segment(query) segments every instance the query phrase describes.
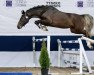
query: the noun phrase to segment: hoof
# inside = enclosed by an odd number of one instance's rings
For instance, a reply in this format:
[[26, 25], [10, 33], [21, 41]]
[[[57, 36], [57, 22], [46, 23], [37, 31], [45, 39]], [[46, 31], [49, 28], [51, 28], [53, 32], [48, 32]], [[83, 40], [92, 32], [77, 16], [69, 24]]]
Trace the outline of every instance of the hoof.
[[34, 22], [36, 23], [34, 24], [39, 25], [39, 22], [37, 21]]
[[44, 30], [47, 31], [48, 31], [48, 29]]
[[93, 49], [93, 46], [87, 46], [91, 49]]
[[48, 31], [48, 29], [44, 27], [43, 29], [44, 31]]

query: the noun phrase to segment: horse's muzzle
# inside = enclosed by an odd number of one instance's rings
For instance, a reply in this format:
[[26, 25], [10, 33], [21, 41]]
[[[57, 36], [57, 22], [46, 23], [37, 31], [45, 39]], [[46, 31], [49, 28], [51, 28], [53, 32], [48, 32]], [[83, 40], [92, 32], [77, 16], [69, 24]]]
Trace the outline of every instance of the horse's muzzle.
[[18, 25], [17, 24], [17, 28], [20, 29], [23, 27]]

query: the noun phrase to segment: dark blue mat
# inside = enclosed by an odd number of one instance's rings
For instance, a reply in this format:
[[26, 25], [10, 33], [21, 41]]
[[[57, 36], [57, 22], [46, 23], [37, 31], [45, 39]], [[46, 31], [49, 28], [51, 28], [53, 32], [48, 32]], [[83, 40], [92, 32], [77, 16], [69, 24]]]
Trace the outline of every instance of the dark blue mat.
[[32, 73], [30, 72], [0, 72], [0, 75], [32, 75]]

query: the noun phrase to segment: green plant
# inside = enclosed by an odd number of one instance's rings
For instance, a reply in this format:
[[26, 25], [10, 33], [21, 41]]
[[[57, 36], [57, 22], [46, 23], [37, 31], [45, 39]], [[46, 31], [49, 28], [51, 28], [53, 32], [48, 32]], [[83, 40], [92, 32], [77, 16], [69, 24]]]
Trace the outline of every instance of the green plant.
[[50, 65], [50, 60], [49, 56], [46, 45], [45, 41], [43, 40], [42, 44], [41, 51], [39, 59], [39, 64], [40, 62], [41, 69], [49, 69]]

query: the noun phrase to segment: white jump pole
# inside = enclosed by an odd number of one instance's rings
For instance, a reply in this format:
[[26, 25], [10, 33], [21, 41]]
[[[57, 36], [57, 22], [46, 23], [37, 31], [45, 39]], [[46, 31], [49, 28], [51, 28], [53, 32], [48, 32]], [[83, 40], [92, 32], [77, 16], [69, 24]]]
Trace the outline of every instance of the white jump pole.
[[80, 64], [79, 73], [71, 73], [74, 74], [88, 74], [88, 73], [83, 73], [83, 59], [85, 59], [89, 73], [90, 74], [91, 72], [92, 74], [92, 70], [88, 59], [83, 45], [82, 42], [81, 38], [79, 38], [78, 41], [79, 41], [80, 53]]
[[[80, 52], [83, 54], [79, 54], [83, 57], [81, 58], [80, 59], [84, 59], [82, 58], [84, 57], [89, 71], [89, 73], [92, 73], [91, 67], [88, 59], [83, 45], [81, 39], [81, 38], [78, 39], [80, 46]], [[82, 67], [82, 61], [80, 60], [81, 65]], [[83, 68], [79, 69], [82, 71], [81, 69]], [[82, 73], [82, 72], [81, 71], [81, 73]]]
[[49, 56], [50, 59], [50, 36], [47, 36], [47, 48]]
[[36, 43], [35, 37], [32, 37], [33, 43], [33, 63], [35, 68], [36, 64], [36, 57], [35, 46], [35, 41]]
[[80, 64], [79, 68], [80, 66], [79, 71], [81, 75], [83, 72], [83, 64], [82, 66], [83, 62], [83, 56], [82, 51], [83, 47], [82, 49], [83, 45], [82, 47], [82, 42], [80, 38], [78, 39], [79, 43], [79, 45], [80, 49], [79, 47], [80, 53]]
[[57, 42], [58, 44], [58, 67], [62, 66], [61, 65], [61, 53], [62, 45], [61, 47], [61, 42], [58, 38]]

